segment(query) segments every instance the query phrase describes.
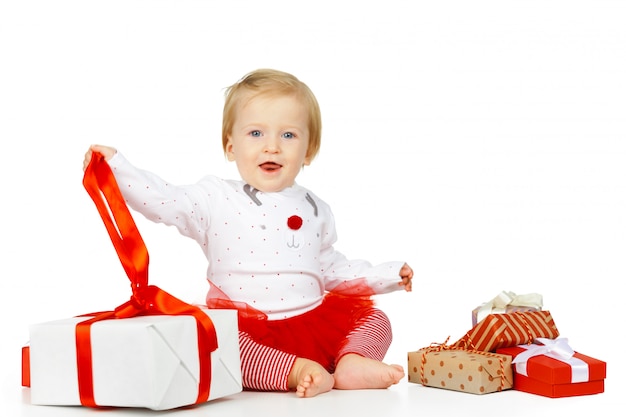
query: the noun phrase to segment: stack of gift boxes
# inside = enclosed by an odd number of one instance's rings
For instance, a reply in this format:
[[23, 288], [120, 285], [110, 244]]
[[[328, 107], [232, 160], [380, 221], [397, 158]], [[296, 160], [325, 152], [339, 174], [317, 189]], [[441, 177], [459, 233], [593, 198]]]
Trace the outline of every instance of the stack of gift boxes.
[[479, 394], [495, 392], [511, 389], [553, 398], [604, 393], [604, 380], [606, 376], [606, 362], [575, 352], [569, 345], [567, 339], [561, 337], [550, 312], [542, 309], [542, 297], [536, 293], [519, 296], [511, 292], [503, 292], [491, 301], [472, 310], [472, 328], [456, 342], [436, 344], [408, 353], [408, 381], [426, 386]]

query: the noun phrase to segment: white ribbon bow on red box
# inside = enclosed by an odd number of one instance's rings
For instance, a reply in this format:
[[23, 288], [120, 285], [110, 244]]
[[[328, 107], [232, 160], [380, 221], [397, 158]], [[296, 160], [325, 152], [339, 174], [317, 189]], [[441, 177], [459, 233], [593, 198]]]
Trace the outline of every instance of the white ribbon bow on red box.
[[[535, 344], [529, 345], [518, 346], [527, 350], [517, 355], [512, 362], [516, 367], [516, 372], [528, 377], [527, 368], [527, 362], [532, 356], [544, 355], [570, 365], [572, 370], [572, 383], [583, 382], [589, 381], [589, 365], [582, 360], [574, 357], [574, 350], [569, 346], [567, 338], [548, 339], [546, 338], [535, 338]], [[536, 344], [538, 342], [542, 344]]]

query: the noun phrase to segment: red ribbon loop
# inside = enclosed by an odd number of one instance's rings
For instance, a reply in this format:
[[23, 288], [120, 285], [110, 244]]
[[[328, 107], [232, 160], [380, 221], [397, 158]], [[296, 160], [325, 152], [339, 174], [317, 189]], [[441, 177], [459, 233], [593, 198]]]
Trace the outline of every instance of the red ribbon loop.
[[130, 300], [111, 311], [92, 313], [93, 317], [76, 325], [77, 367], [80, 399], [83, 406], [98, 407], [95, 400], [93, 385], [91, 340], [90, 335], [92, 324], [100, 320], [128, 318], [149, 315], [191, 315], [196, 319], [200, 368], [200, 379], [196, 404], [207, 401], [210, 393], [211, 373], [211, 353], [217, 349], [217, 335], [212, 321], [200, 308], [186, 303], [153, 285], [148, 285], [148, 269], [149, 257], [146, 247], [120, 191], [112, 172], [103, 155], [95, 151], [84, 175], [83, 184], [96, 206], [131, 284], [132, 294]]

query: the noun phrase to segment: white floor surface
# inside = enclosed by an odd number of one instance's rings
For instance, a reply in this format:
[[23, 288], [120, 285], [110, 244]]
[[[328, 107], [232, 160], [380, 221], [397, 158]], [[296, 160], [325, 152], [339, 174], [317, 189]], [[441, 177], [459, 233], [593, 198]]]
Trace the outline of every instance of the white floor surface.
[[140, 409], [108, 409], [104, 411], [78, 407], [30, 406], [28, 389], [21, 390], [15, 383], [12, 387], [3, 386], [3, 407], [2, 416], [45, 417], [66, 417], [98, 415], [121, 416], [156, 415], [165, 413], [175, 415], [195, 416], [218, 415], [231, 417], [248, 416], [297, 416], [301, 417], [330, 415], [335, 416], [349, 415], [370, 416], [408, 416], [429, 415], [450, 416], [454, 415], [473, 416], [496, 415], [517, 416], [543, 416], [556, 415], [563, 416], [596, 415], [615, 416], [622, 415], [624, 401], [621, 393], [607, 385], [607, 392], [597, 395], [552, 399], [512, 390], [484, 395], [477, 395], [424, 387], [404, 381], [386, 390], [333, 391], [310, 399], [300, 399], [291, 393], [270, 393], [244, 392], [193, 407], [162, 412]]

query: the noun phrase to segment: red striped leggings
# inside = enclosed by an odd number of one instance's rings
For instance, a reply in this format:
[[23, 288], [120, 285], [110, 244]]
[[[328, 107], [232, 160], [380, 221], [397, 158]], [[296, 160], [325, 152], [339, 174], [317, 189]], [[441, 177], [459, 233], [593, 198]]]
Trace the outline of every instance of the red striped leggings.
[[[239, 337], [243, 388], [251, 390], [270, 391], [288, 391], [288, 377], [295, 361], [298, 356], [257, 342], [247, 332], [239, 331]], [[391, 324], [386, 314], [377, 308], [372, 307], [366, 310], [355, 323], [353, 327], [345, 337], [345, 341], [335, 356], [335, 361], [327, 370], [332, 373], [337, 362], [340, 358], [349, 353], [354, 353], [369, 358], [382, 361], [392, 341]]]

